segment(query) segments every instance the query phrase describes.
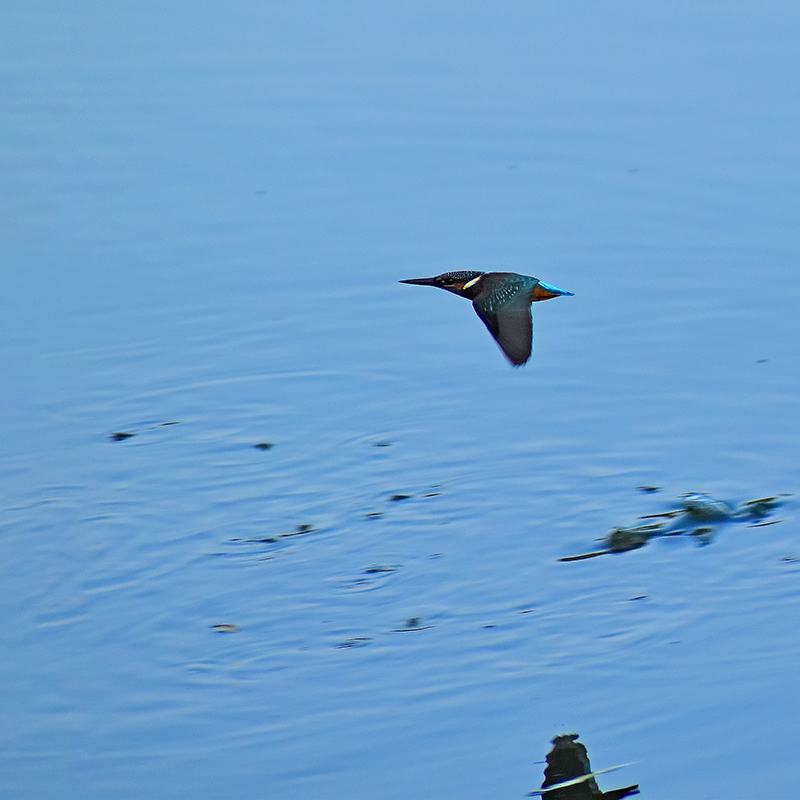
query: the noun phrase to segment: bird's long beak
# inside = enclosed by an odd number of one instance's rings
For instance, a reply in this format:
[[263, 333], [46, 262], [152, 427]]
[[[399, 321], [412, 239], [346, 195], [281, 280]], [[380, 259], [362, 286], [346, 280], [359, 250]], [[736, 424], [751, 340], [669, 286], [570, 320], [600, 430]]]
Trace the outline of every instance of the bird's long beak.
[[401, 280], [398, 282], [407, 284], [427, 286], [437, 286], [437, 277], [432, 277], [430, 278], [421, 278]]
[[538, 301], [550, 299], [557, 296], [574, 296], [574, 293], [563, 290], [549, 284], [539, 281], [533, 291], [533, 300]]

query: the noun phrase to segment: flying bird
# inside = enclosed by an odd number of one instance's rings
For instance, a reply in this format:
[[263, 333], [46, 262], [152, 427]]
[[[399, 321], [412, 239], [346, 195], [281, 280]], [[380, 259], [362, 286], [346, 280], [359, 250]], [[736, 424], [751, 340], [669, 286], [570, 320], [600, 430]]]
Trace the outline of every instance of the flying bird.
[[455, 271], [428, 278], [407, 279], [399, 282], [407, 284], [438, 287], [471, 300], [474, 308], [512, 365], [521, 366], [529, 360], [532, 351], [533, 333], [531, 303], [559, 296], [573, 296], [572, 292], [562, 290], [530, 276], [505, 272]]

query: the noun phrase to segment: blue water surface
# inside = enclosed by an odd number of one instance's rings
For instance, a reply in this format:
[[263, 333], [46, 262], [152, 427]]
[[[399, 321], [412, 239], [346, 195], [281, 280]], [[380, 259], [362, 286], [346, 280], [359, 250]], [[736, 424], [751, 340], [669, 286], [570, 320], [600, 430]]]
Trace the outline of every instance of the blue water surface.
[[[681, 493], [700, 490], [734, 503], [800, 488], [798, 449], [800, 189], [800, 8], [788, 2], [506, 2], [468, 6], [454, 2], [116, 3], [8, 0], [0, 12], [0, 230], [4, 263], [0, 310], [0, 487], [0, 601], [4, 614], [0, 796], [19, 798], [397, 798], [520, 798], [539, 785], [551, 737], [578, 731], [596, 768], [636, 761], [600, 785], [638, 783], [647, 798], [794, 797], [799, 778], [800, 542], [792, 497], [765, 527], [731, 526], [704, 548], [683, 536], [658, 539], [640, 550], [573, 563], [556, 559], [594, 549], [610, 528], [671, 507]], [[535, 354], [526, 368], [512, 370], [467, 302], [443, 292], [396, 283], [453, 269], [509, 270], [537, 276], [576, 294], [535, 305]]]

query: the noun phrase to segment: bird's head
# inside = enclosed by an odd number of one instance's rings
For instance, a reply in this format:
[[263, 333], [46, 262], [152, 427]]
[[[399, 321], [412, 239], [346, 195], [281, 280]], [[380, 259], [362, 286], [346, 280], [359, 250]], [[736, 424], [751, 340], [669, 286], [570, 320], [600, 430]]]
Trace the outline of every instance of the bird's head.
[[485, 273], [478, 271], [457, 271], [444, 273], [434, 277], [401, 280], [400, 282], [407, 284], [438, 287], [469, 299], [473, 299], [477, 295], [479, 280]]

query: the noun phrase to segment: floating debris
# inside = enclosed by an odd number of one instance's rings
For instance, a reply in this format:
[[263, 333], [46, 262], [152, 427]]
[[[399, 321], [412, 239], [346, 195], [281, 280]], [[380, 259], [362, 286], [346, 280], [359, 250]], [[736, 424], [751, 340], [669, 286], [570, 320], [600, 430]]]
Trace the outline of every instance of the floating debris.
[[680, 511], [695, 521], [716, 522], [733, 519], [737, 510], [729, 503], [716, 500], [707, 494], [699, 493], [689, 493], [682, 496], [682, 501]]
[[402, 632], [419, 631], [429, 629], [433, 627], [432, 625], [422, 625], [422, 619], [419, 617], [409, 617], [401, 628], [393, 629], [393, 632]]
[[594, 798], [610, 800], [619, 800], [627, 796], [639, 794], [638, 783], [619, 789], [602, 792], [594, 778], [598, 775], [632, 765], [625, 764], [592, 772], [586, 747], [577, 741], [579, 734], [566, 734], [555, 737], [552, 741], [553, 747], [546, 756], [547, 764], [541, 789], [530, 792], [528, 796], [541, 796], [549, 800], [590, 800]]
[[413, 498], [413, 496], [409, 494], [394, 494], [388, 498], [388, 502], [395, 502], [404, 500]]
[[280, 538], [285, 538], [308, 534], [316, 530], [313, 525], [309, 524], [299, 524], [294, 532], [288, 533], [280, 534]]
[[653, 538], [687, 534], [703, 545], [710, 543], [716, 534], [718, 525], [725, 523], [747, 522], [751, 528], [775, 524], [781, 520], [764, 520], [784, 503], [788, 493], [748, 501], [737, 507], [725, 501], [717, 500], [709, 495], [695, 492], [685, 494], [679, 498], [679, 508], [640, 516], [639, 520], [654, 520], [645, 524], [629, 528], [615, 527], [602, 540], [605, 548], [573, 556], [563, 557], [557, 560], [565, 562], [583, 560], [611, 553], [619, 553], [641, 548]]
[[278, 537], [270, 536], [271, 537], [252, 538], [246, 539], [239, 537], [232, 538], [227, 541], [237, 543], [276, 543], [279, 541]]
[[704, 544], [709, 543], [713, 538], [717, 530], [712, 526], [700, 526], [689, 532], [689, 535], [695, 537]]
[[266, 442], [262, 442], [254, 444], [253, 447], [260, 450], [265, 451], [272, 449], [274, 447], [274, 443], [264, 441]]
[[611, 552], [625, 552], [630, 550], [637, 549], [645, 545], [649, 539], [661, 530], [661, 525], [655, 524], [649, 524], [631, 528], [614, 528], [605, 539]]
[[401, 565], [376, 565], [365, 568], [361, 571], [358, 576], [347, 582], [346, 588], [350, 590], [368, 590], [374, 588], [391, 575], [397, 572], [401, 567]]
[[368, 642], [372, 641], [371, 637], [364, 636], [362, 637], [351, 637], [341, 644], [337, 645], [337, 649], [346, 649], [365, 646]]
[[211, 629], [217, 632], [224, 633], [235, 633], [241, 630], [240, 626], [232, 623], [225, 623], [221, 624], [210, 625]]
[[[111, 433], [108, 438], [113, 441], [123, 441], [137, 435], [137, 432], [123, 431]], [[170, 421], [155, 424], [143, 429], [146, 430], [156, 430], [165, 427], [180, 424], [180, 421]]]
[[277, 543], [279, 540], [308, 534], [319, 530], [310, 524], [299, 524], [293, 532], [279, 534], [276, 536], [271, 536], [245, 539], [243, 538], [232, 538], [227, 541], [241, 543]]
[[767, 516], [786, 501], [779, 499], [791, 496], [785, 493], [777, 496], [761, 498], [744, 503], [741, 507], [740, 513], [753, 519], [761, 519]]
[[649, 524], [633, 528], [615, 528], [604, 538], [607, 548], [574, 556], [562, 557], [558, 561], [572, 561], [583, 560], [606, 554], [625, 552], [643, 547], [652, 537], [662, 532], [662, 524]]

